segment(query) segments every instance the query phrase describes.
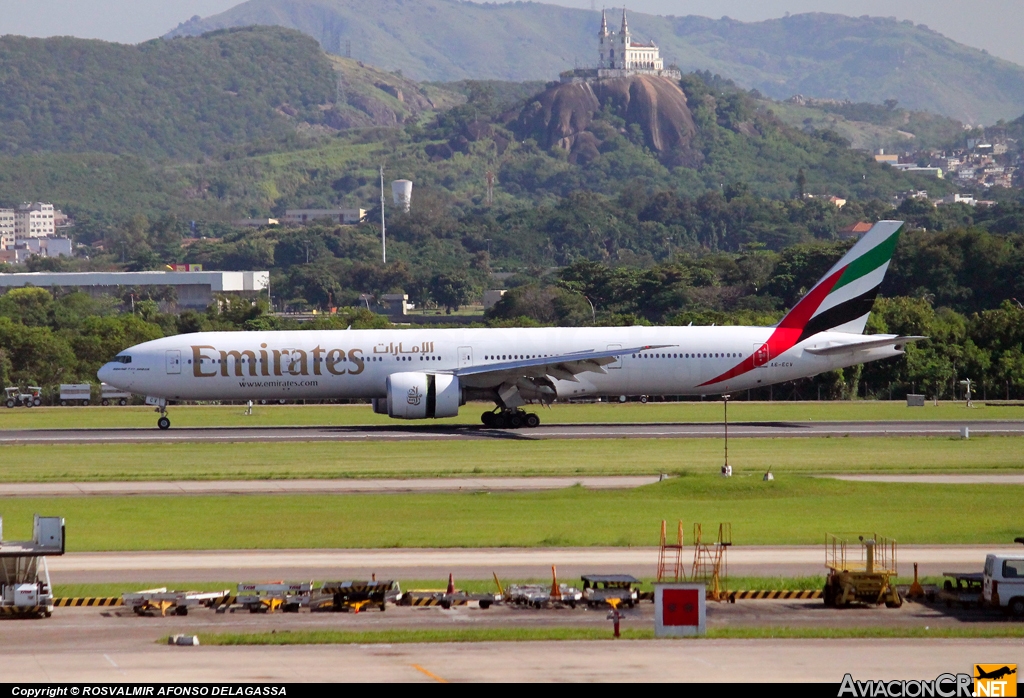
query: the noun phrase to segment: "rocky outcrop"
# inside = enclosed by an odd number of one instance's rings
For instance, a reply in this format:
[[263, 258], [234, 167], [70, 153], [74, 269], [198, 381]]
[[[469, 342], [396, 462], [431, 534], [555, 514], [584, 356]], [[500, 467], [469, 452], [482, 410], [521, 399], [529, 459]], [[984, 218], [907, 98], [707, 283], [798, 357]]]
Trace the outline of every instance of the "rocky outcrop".
[[637, 124], [642, 129], [647, 147], [660, 155], [689, 150], [696, 129], [686, 96], [676, 82], [668, 78], [642, 75], [602, 80], [591, 83], [570, 83], [554, 85], [540, 94], [522, 110], [516, 121], [516, 130], [522, 137], [533, 137], [546, 146], [564, 148], [579, 159], [588, 160], [597, 155], [601, 140], [588, 130], [597, 115], [606, 108], [630, 124]]

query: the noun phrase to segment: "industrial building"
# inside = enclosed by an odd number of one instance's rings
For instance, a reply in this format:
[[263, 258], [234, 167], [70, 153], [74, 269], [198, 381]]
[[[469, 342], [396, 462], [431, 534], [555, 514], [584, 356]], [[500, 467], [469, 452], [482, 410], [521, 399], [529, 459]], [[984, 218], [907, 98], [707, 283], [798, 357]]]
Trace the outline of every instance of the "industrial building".
[[95, 296], [108, 295], [120, 295], [125, 288], [169, 287], [174, 289], [177, 307], [183, 309], [204, 309], [209, 306], [217, 295], [251, 296], [269, 290], [269, 271], [148, 271], [144, 272], [48, 272], [0, 274], [0, 293], [12, 288], [30, 286], [46, 288], [76, 288]]
[[357, 225], [366, 217], [366, 211], [360, 208], [346, 209], [338, 208], [336, 209], [288, 209], [281, 221], [286, 225], [305, 225], [317, 222], [328, 222], [346, 225]]

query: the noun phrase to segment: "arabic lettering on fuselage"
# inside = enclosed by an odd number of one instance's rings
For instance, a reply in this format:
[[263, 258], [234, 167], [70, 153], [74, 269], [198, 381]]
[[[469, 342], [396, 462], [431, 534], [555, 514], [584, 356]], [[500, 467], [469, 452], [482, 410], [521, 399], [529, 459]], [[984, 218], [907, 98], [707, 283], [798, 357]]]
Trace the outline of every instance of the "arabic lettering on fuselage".
[[434, 342], [425, 342], [420, 345], [414, 345], [409, 349], [404, 349], [404, 342], [400, 342], [397, 346], [392, 342], [387, 345], [380, 343], [375, 346], [373, 350], [373, 354], [388, 354], [392, 355], [407, 354], [429, 354], [433, 352]]
[[[339, 348], [326, 349], [318, 345], [310, 351], [294, 348], [269, 349], [267, 343], [262, 343], [259, 350], [219, 350], [211, 345], [191, 345], [193, 376], [199, 378], [226, 377], [293, 376], [350, 375], [360, 375], [365, 369], [364, 350], [358, 348], [347, 350]], [[428, 354], [434, 351], [434, 342], [424, 342], [405, 350], [404, 342], [374, 346], [373, 354], [380, 355]]]

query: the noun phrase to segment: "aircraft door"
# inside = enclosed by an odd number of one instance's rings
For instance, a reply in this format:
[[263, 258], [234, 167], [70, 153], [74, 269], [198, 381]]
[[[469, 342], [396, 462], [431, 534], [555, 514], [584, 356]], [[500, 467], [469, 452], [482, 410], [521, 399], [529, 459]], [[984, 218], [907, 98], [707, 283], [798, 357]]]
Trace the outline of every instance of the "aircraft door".
[[[622, 356], [615, 356], [616, 361], [615, 362], [606, 366], [607, 369], [622, 369]], [[610, 351], [621, 349], [623, 345], [619, 344], [609, 344], [606, 349]]]
[[465, 368], [473, 366], [473, 348], [468, 346], [458, 347], [458, 368]]
[[760, 344], [755, 344], [753, 350], [753, 363], [755, 368], [760, 368], [766, 365], [770, 359], [770, 350], [767, 343]]
[[166, 374], [181, 374], [181, 354], [180, 350], [166, 350]]

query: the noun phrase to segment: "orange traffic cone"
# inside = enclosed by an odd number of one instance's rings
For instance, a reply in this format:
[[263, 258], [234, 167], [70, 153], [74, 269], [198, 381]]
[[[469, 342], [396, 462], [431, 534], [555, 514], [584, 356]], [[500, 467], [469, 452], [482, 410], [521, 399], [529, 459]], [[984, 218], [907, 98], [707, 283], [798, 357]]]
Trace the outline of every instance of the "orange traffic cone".
[[453, 595], [455, 592], [453, 577], [452, 572], [449, 575], [448, 583], [446, 591], [446, 595]]

